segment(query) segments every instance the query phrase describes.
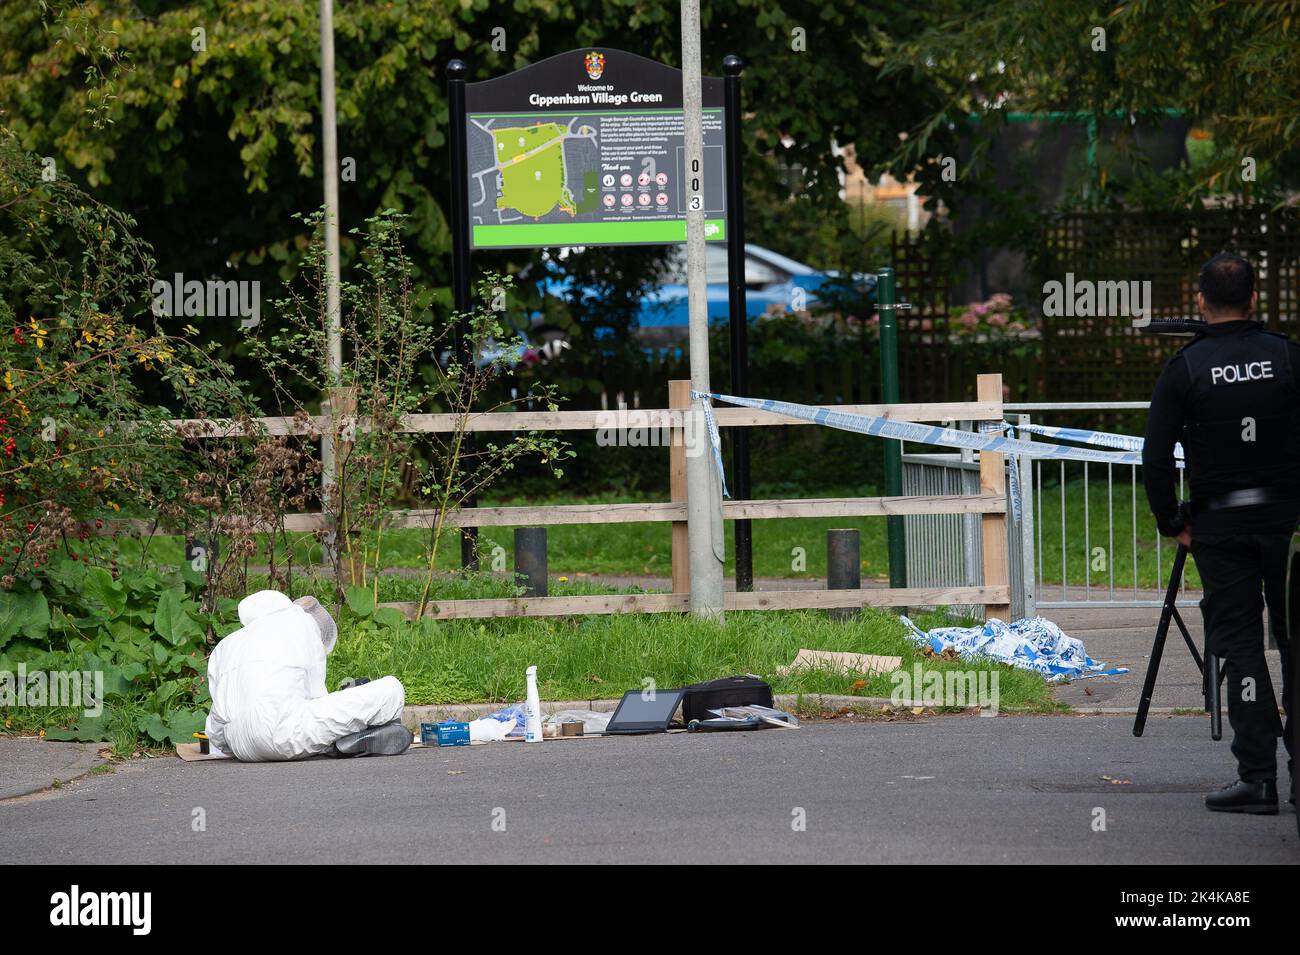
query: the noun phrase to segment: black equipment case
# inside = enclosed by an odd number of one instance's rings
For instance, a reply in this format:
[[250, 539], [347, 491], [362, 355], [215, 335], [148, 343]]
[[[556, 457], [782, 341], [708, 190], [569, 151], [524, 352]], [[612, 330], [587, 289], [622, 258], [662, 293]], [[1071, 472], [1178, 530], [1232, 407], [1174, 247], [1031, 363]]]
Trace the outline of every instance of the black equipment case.
[[683, 722], [708, 719], [714, 716], [708, 710], [731, 706], [739, 706], [755, 704], [769, 707], [773, 706], [774, 700], [771, 687], [757, 676], [750, 674], [727, 677], [685, 686], [682, 704]]

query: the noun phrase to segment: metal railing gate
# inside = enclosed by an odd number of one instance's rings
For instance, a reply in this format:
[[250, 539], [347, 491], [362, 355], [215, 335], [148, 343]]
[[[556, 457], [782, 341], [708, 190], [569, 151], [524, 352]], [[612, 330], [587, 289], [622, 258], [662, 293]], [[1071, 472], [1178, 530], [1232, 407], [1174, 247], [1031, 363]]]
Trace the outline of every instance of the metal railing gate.
[[[1042, 460], [1022, 456], [1016, 461], [1020, 507], [1008, 515], [1008, 541], [1013, 619], [1059, 608], [1159, 608], [1177, 546], [1157, 533], [1142, 487], [1140, 466]], [[959, 586], [982, 578], [982, 545], [978, 519], [971, 515], [913, 515], [905, 518], [908, 586]], [[978, 494], [978, 452], [955, 453], [905, 453], [903, 494]], [[1105, 412], [1146, 410], [1148, 402], [1089, 402], [1085, 403], [1009, 403], [1005, 407], [1008, 424], [1018, 427], [1017, 438], [1033, 440], [1020, 426], [1034, 423], [1034, 413], [1048, 417], [1060, 412]], [[1199, 597], [1184, 574], [1179, 605], [1195, 605]], [[971, 422], [960, 422], [955, 427], [970, 431]], [[1180, 473], [1180, 497], [1186, 490]], [[956, 608], [978, 614], [980, 608]]]

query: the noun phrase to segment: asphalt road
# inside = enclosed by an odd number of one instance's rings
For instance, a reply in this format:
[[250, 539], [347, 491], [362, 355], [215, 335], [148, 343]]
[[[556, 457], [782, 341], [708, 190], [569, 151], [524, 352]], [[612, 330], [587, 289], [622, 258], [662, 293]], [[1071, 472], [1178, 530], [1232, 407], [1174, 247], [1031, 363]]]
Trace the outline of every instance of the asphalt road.
[[[1226, 742], [1211, 742], [1204, 718], [1155, 717], [1141, 740], [1131, 736], [1129, 717], [935, 717], [913, 722], [821, 723], [794, 731], [572, 740], [531, 746], [521, 743], [412, 751], [402, 757], [288, 764], [185, 763], [175, 759], [137, 761], [110, 775], [88, 777], [56, 791], [0, 802], [0, 825], [8, 863], [514, 862], [745, 863], [802, 862], [947, 863], [1291, 863], [1300, 860], [1294, 811], [1286, 805], [1279, 817], [1226, 816], [1205, 812], [1201, 796], [1234, 776]], [[1093, 831], [1102, 810], [1106, 829]]]

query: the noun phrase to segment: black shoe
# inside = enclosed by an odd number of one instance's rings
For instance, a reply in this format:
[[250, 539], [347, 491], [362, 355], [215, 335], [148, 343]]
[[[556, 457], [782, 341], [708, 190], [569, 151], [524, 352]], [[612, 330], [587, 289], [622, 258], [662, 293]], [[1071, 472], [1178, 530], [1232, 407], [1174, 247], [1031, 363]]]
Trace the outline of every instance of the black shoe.
[[1259, 782], [1250, 782], [1240, 781], [1204, 798], [1207, 807], [1211, 811], [1269, 815], [1276, 815], [1278, 811], [1277, 785], [1275, 780], [1267, 780]]
[[330, 756], [398, 755], [404, 753], [412, 744], [413, 736], [410, 730], [406, 729], [399, 720], [391, 723], [366, 729], [346, 736], [336, 741]]

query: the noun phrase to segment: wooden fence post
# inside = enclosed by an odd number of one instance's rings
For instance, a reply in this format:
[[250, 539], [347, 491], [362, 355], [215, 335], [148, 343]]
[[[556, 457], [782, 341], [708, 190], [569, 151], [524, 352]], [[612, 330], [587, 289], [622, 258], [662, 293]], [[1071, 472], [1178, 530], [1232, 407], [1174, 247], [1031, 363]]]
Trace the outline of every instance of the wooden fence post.
[[[688, 593], [690, 589], [688, 534], [686, 521], [672, 521], [671, 554], [672, 592], [677, 594]], [[674, 503], [687, 501], [685, 444], [684, 446], [684, 429], [676, 428], [672, 432], [672, 440], [670, 448], [670, 501]], [[669, 380], [669, 409], [690, 410], [690, 380]]]
[[[1008, 600], [1010, 583], [1009, 576], [1008, 531], [1007, 511], [1005, 507], [1000, 513], [984, 513], [981, 522], [983, 553], [983, 585], [987, 587], [999, 586], [1008, 588]], [[979, 459], [980, 486], [981, 494], [1005, 496], [1007, 491], [1004, 454], [981, 451]], [[1003, 384], [1001, 374], [982, 374], [977, 377], [977, 401], [995, 402], [1000, 410], [1003, 400]], [[1010, 604], [989, 604], [985, 606], [985, 618], [996, 617], [1010, 624]], [[1002, 433], [999, 425], [996, 433]]]

